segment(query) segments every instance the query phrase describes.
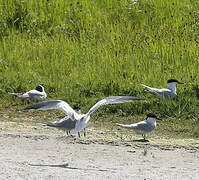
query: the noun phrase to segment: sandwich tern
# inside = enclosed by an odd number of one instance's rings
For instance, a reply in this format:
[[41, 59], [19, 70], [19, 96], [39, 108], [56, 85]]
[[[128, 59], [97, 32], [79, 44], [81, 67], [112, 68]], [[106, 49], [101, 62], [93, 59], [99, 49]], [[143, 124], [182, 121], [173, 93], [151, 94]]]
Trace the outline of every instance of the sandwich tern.
[[170, 79], [166, 82], [168, 83], [168, 88], [161, 88], [163, 89], [153, 88], [143, 84], [141, 84], [144, 88], [148, 89], [148, 92], [155, 94], [161, 99], [164, 98], [175, 98], [177, 94], [176, 91], [176, 85], [179, 84], [185, 84], [182, 82], [177, 81], [179, 80], [174, 79]]
[[141, 134], [145, 141], [146, 139], [146, 134], [154, 130], [156, 126], [156, 121], [157, 119], [160, 120], [156, 115], [149, 113], [151, 114], [147, 114], [147, 119], [143, 121], [137, 123], [131, 124], [129, 125], [116, 123], [117, 125], [122, 127], [124, 128], [128, 128], [132, 129], [138, 133]]
[[27, 107], [23, 110], [27, 110], [34, 109], [41, 110], [56, 109], [60, 110], [66, 114], [68, 116], [67, 117], [61, 120], [56, 123], [59, 127], [64, 129], [71, 130], [71, 133], [67, 136], [77, 133], [81, 131], [89, 125], [89, 123], [90, 115], [94, 112], [100, 107], [104, 105], [112, 104], [116, 104], [134, 101], [135, 100], [144, 100], [146, 99], [136, 97], [128, 96], [111, 96], [103, 99], [98, 102], [93, 106], [90, 109], [87, 113], [88, 114], [80, 114], [76, 113], [74, 109], [70, 107], [70, 105], [64, 101], [60, 100], [57, 100], [39, 103]]
[[[68, 134], [69, 134], [71, 130], [75, 128], [75, 123], [77, 122], [73, 120], [68, 116], [65, 117], [58, 121], [50, 122], [39, 123], [39, 125], [43, 126], [47, 126], [52, 127], [63, 130], [66, 130], [68, 136]], [[75, 104], [73, 108], [74, 109], [76, 113], [80, 114], [81, 112], [81, 110], [79, 104]], [[78, 135], [80, 138], [80, 134], [78, 131]], [[85, 130], [84, 132], [84, 137], [85, 135]]]
[[42, 85], [38, 85], [36, 88], [25, 93], [9, 93], [17, 97], [25, 99], [26, 98], [30, 100], [42, 100], [46, 98], [47, 96], [46, 92], [44, 91], [44, 87]]

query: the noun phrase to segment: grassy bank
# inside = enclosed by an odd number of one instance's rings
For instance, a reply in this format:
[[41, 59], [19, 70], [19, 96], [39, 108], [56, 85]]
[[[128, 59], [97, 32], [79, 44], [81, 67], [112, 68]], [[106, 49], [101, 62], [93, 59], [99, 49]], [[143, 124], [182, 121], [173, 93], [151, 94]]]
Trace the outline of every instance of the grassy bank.
[[[185, 0], [181, 1], [143, 0], [138, 1], [124, 0], [118, 1], [112, 0], [106, 1], [100, 0], [94, 1], [86, 0], [82, 1], [72, 0], [65, 1], [61, 0], [54, 1], [40, 0], [36, 1], [32, 0], [27, 1], [13, 0], [0, 0], [0, 89], [1, 109], [13, 107], [23, 107], [23, 102], [10, 96], [7, 92], [24, 92], [39, 84], [43, 84], [48, 94], [48, 99], [63, 99], [71, 104], [80, 103], [85, 112], [91, 105], [101, 98], [110, 95], [132, 95], [150, 99], [150, 103], [135, 103], [131, 105], [127, 104], [116, 106], [106, 108], [106, 113], [121, 112], [139, 115], [153, 112], [164, 118], [170, 117], [174, 118], [173, 122], [181, 119], [188, 120], [197, 127], [199, 126], [198, 116], [199, 112], [198, 104], [199, 94], [199, 47], [199, 5], [198, 1]], [[175, 78], [185, 82], [186, 84], [178, 87], [177, 91], [178, 95], [177, 100], [167, 101], [159, 101], [156, 97], [146, 94], [139, 83], [143, 83], [156, 87], [162, 87], [167, 86], [166, 81], [170, 78]]]

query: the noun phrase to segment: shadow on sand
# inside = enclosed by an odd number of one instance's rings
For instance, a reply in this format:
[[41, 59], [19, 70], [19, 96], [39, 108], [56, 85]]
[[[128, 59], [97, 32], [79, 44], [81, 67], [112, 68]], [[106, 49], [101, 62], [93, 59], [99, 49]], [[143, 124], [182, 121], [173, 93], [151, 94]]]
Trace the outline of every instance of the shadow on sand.
[[95, 168], [84, 168], [70, 167], [68, 163], [64, 163], [66, 164], [54, 164], [56, 165], [48, 164], [29, 164], [29, 166], [40, 167], [54, 167], [63, 168], [75, 170], [81, 170], [88, 171], [86, 170], [95, 171], [99, 171], [104, 172], [109, 170], [103, 169], [97, 169], [97, 166], [95, 170]]
[[127, 142], [149, 142], [149, 140], [143, 139], [139, 139], [137, 140], [132, 140]]

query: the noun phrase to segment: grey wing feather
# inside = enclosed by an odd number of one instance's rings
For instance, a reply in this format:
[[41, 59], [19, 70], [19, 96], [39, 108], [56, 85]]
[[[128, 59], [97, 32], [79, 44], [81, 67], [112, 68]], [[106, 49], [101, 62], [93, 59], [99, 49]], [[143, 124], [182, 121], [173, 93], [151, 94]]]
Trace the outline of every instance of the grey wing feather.
[[144, 100], [146, 99], [136, 97], [128, 96], [112, 96], [105, 98], [96, 103], [88, 112], [87, 115], [88, 116], [98, 109], [100, 107], [103, 105], [112, 104], [117, 104], [121, 103], [130, 102], [136, 100]]
[[40, 124], [43, 126], [47, 126], [54, 127], [62, 129], [71, 130], [75, 128], [76, 121], [72, 120], [73, 119], [66, 117], [68, 118], [64, 118], [59, 121], [51, 122], [44, 123]]
[[57, 100], [53, 100], [55, 101], [50, 101], [38, 103], [27, 107], [23, 110], [27, 110], [33, 109], [42, 110], [57, 109], [58, 109], [65, 113], [66, 114], [70, 116], [74, 116], [72, 115], [77, 114], [65, 101]]
[[131, 128], [138, 131], [142, 131], [149, 132], [155, 128], [149, 124], [148, 124], [144, 121], [142, 122], [141, 122], [134, 124], [131, 125]]
[[150, 87], [146, 85], [142, 84], [141, 85], [145, 88], [147, 88], [149, 92], [152, 92], [157, 93], [161, 90], [159, 89]]

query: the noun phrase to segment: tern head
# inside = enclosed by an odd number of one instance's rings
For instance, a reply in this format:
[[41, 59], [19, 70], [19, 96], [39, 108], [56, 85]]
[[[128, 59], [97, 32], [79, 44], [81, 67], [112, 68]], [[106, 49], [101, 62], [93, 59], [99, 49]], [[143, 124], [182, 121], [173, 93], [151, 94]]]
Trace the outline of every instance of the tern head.
[[77, 113], [81, 113], [81, 111], [80, 104], [75, 104], [73, 107], [73, 108]]
[[185, 84], [182, 82], [177, 81], [179, 80], [174, 79], [170, 79], [166, 82], [169, 84], [171, 83], [176, 84]]
[[160, 120], [162, 119], [159, 118], [155, 115], [151, 113], [150, 113], [148, 114], [147, 115], [147, 119]]
[[34, 89], [40, 92], [44, 92], [44, 87], [41, 85], [39, 85]]

